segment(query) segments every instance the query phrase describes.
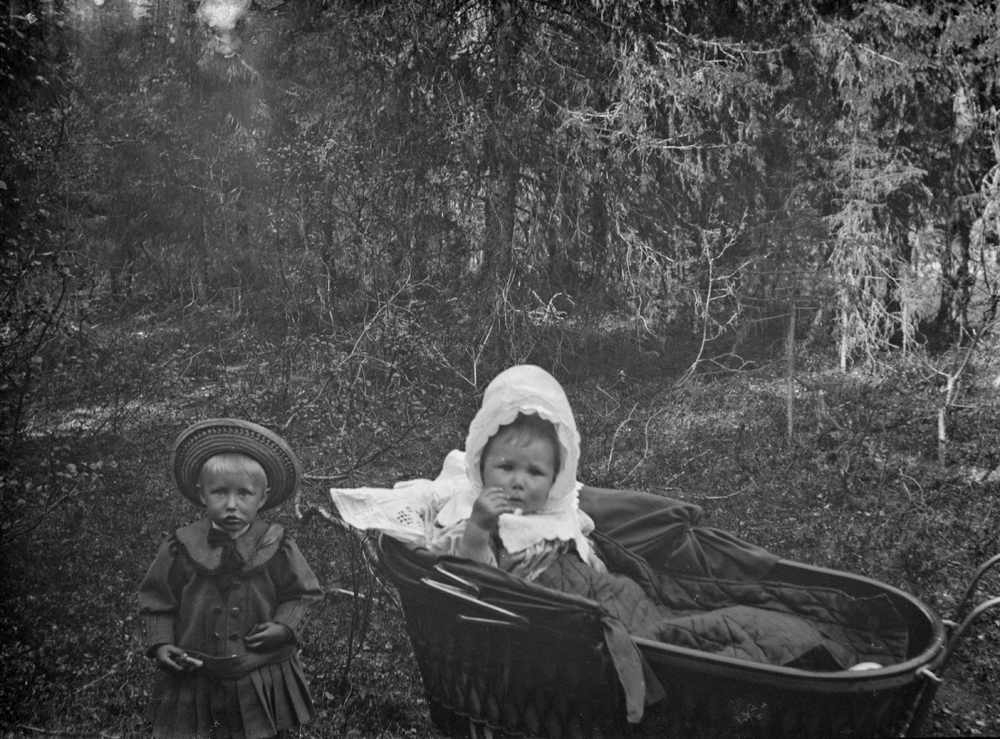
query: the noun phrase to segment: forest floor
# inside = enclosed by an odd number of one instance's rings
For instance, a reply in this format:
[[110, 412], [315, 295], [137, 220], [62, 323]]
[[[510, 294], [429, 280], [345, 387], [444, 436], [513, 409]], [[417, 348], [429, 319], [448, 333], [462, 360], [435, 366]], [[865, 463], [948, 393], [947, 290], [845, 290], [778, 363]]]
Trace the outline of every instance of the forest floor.
[[[306, 475], [299, 511], [329, 507], [329, 486], [386, 485], [406, 478], [433, 477], [448, 450], [460, 447], [478, 397], [470, 384], [444, 373], [390, 380], [355, 370], [365, 365], [336, 363], [336, 372], [356, 371], [342, 393], [331, 384], [330, 361], [315, 344], [299, 351], [294, 374], [281, 370], [282, 348], [257, 346], [247, 337], [213, 350], [149, 326], [141, 330], [156, 346], [130, 352], [128, 361], [144, 368], [135, 386], [114, 385], [115, 393], [84, 381], [68, 361], [58, 386], [34, 404], [25, 436], [0, 473], [2, 571], [0, 736], [133, 736], [148, 731], [143, 716], [155, 671], [142, 652], [134, 593], [163, 533], [198, 515], [174, 490], [168, 469], [170, 443], [186, 424], [207, 416], [242, 415], [282, 430], [303, 459]], [[683, 363], [604, 350], [601, 363], [554, 366], [572, 401], [584, 441], [580, 478], [589, 484], [649, 490], [703, 506], [706, 521], [791, 559], [867, 575], [912, 593], [943, 617], [950, 616], [976, 566], [1000, 550], [1000, 404], [988, 377], [968, 388], [963, 409], [954, 414], [948, 465], [937, 463], [934, 388], [922, 392], [914, 374], [840, 375], [799, 360], [791, 437], [786, 436], [785, 383], [778, 366], [699, 377], [677, 386]], [[364, 591], [365, 599], [329, 594], [302, 633], [304, 661], [319, 712], [303, 737], [434, 737], [411, 649], [393, 594], [360, 569], [357, 543], [316, 514], [298, 517], [290, 504], [272, 515], [291, 530], [326, 586]], [[922, 732], [928, 736], [1000, 735], [1000, 615], [993, 611], [969, 633], [957, 650]], [[985, 593], [1000, 590], [1000, 577], [985, 580]], [[107, 367], [105, 372], [129, 374], [128, 367]]]

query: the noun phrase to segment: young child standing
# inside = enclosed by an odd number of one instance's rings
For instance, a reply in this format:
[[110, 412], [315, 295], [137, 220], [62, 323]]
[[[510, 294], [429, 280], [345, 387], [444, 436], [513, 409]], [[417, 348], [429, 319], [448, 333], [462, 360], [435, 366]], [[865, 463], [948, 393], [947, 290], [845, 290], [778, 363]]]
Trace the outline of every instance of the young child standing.
[[282, 526], [259, 519], [257, 513], [280, 504], [292, 495], [301, 477], [299, 462], [284, 440], [261, 426], [237, 419], [211, 419], [189, 426], [175, 441], [172, 467], [180, 493], [204, 509], [205, 518], [174, 531], [162, 544], [139, 589], [140, 610], [147, 629], [147, 653], [163, 668], [154, 691], [150, 713], [155, 737], [210, 737], [221, 739], [263, 739], [308, 722], [314, 709], [297, 652], [297, 634], [308, 606], [322, 597], [318, 579]]

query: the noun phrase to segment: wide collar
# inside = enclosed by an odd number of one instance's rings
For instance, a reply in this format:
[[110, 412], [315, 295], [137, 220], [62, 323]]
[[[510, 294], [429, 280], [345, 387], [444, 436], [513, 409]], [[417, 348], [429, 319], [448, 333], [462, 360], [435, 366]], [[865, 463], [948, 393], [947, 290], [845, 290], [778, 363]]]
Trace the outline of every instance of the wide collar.
[[[236, 549], [245, 563], [242, 570], [247, 571], [264, 565], [277, 553], [283, 539], [284, 531], [282, 525], [257, 519], [244, 534], [235, 539]], [[193, 561], [199, 566], [207, 570], [216, 570], [221, 563], [222, 548], [208, 546], [208, 534], [212, 523], [205, 518], [176, 530], [176, 538]]]

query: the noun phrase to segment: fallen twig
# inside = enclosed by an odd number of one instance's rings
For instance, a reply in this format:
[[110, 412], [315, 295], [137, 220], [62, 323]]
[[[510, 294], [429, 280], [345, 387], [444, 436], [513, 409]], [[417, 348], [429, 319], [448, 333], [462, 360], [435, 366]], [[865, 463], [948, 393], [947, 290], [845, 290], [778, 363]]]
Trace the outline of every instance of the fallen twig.
[[716, 496], [699, 496], [695, 495], [691, 496], [698, 500], [723, 500], [735, 497], [736, 496], [742, 494], [746, 490], [738, 490], [734, 492], [729, 494]]
[[622, 429], [632, 418], [638, 405], [638, 402], [636, 402], [626, 417], [619, 423], [614, 432], [611, 439], [608, 458], [606, 466], [606, 472], [610, 473], [613, 459], [615, 443], [619, 433]]
[[650, 445], [649, 442], [649, 436], [650, 426], [656, 417], [666, 410], [666, 408], [661, 408], [652, 413], [647, 420], [644, 426], [644, 445], [643, 452], [640, 458], [632, 467], [621, 480], [620, 483], [625, 483], [635, 472], [638, 468], [648, 457]]
[[74, 484], [73, 488], [68, 492], [60, 496], [55, 500], [50, 502], [46, 501], [43, 511], [32, 521], [22, 522], [18, 528], [12, 528], [8, 530], [4, 537], [4, 544], [7, 544], [29, 534], [40, 526], [43, 521], [47, 518], [49, 514], [59, 508], [61, 504], [75, 496], [80, 492], [80, 488], [79, 484]]
[[614, 407], [608, 411], [603, 415], [607, 416], [615, 412], [621, 406], [621, 402], [607, 391], [602, 388], [598, 383], [596, 386], [596, 390], [601, 393], [605, 396], [613, 403], [614, 403]]
[[93, 731], [81, 732], [61, 730], [51, 730], [24, 724], [19, 724], [14, 728], [38, 734], [66, 737], [98, 737], [101, 739], [119, 739], [123, 735], [116, 733], [103, 732], [95, 733]]

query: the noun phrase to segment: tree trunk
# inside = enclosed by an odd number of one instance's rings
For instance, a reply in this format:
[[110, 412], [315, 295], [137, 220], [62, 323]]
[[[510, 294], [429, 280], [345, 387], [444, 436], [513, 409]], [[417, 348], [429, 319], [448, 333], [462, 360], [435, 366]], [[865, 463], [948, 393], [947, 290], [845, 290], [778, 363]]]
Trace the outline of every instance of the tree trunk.
[[492, 142], [487, 148], [487, 159], [492, 158], [495, 166], [490, 167], [491, 171], [487, 181], [484, 216], [485, 224], [484, 264], [481, 274], [481, 278], [495, 285], [503, 284], [513, 265], [513, 238], [515, 223], [517, 193], [518, 189], [517, 170], [511, 163], [503, 161], [503, 155], [495, 155], [496, 146]]
[[786, 336], [786, 442], [791, 445], [794, 434], [794, 405], [795, 389], [794, 385], [795, 365], [796, 303], [791, 301], [788, 308], [788, 320]]
[[959, 341], [965, 336], [968, 325], [968, 311], [974, 279], [970, 270], [970, 232], [971, 222], [964, 208], [956, 202], [946, 228], [945, 242], [941, 255], [941, 298], [938, 311], [930, 327], [936, 335], [948, 338], [948, 343]]
[[512, 19], [512, 6], [508, 3], [500, 3], [495, 11], [496, 64], [493, 73], [492, 87], [486, 101], [487, 126], [483, 146], [483, 160], [486, 170], [484, 213], [485, 236], [483, 268], [479, 277], [501, 290], [513, 265], [513, 253], [519, 168], [512, 151], [514, 143], [508, 135], [510, 120], [515, 110], [512, 91], [516, 88], [517, 50]]
[[590, 238], [590, 274], [593, 282], [597, 282], [605, 272], [605, 263], [609, 251], [608, 247], [610, 230], [607, 203], [605, 197], [605, 188], [603, 182], [595, 179], [590, 184], [589, 212], [591, 229]]

